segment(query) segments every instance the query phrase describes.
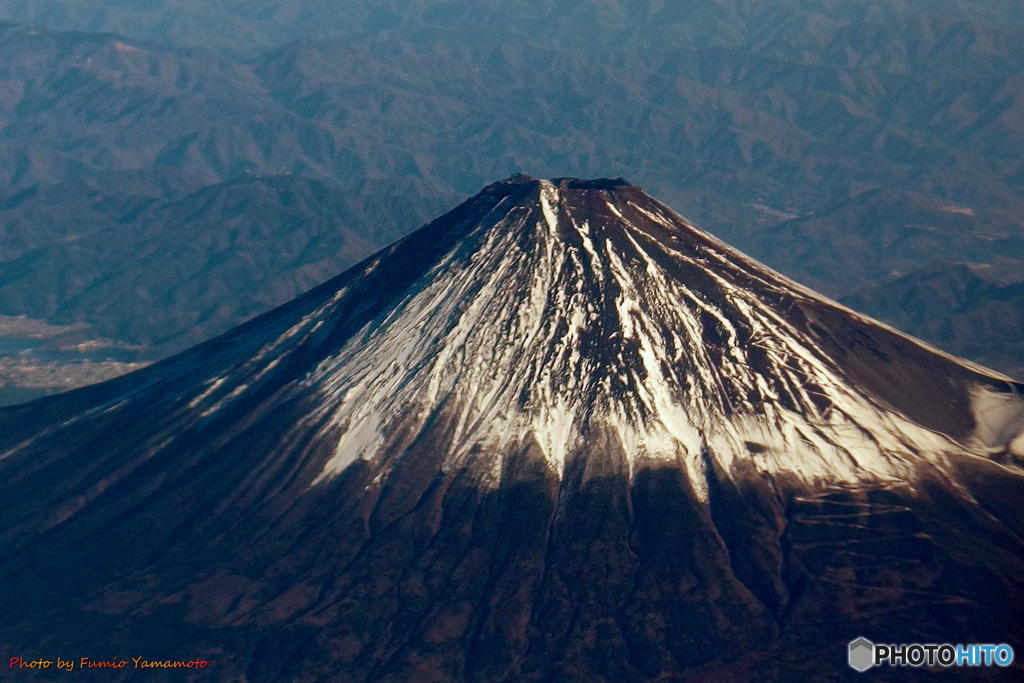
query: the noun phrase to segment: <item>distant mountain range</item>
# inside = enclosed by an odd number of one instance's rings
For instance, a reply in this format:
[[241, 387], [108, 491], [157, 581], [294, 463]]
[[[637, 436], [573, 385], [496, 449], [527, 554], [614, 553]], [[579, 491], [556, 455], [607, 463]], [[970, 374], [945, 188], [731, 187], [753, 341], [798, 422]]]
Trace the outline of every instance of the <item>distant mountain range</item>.
[[[1016, 2], [968, 0], [823, 0], [676, 2], [460, 2], [364, 3], [351, 0], [78, 2], [1, 0], [0, 40], [0, 314], [37, 316], [55, 324], [84, 323], [104, 337], [150, 348], [139, 353], [152, 359], [225, 329], [288, 297], [458, 201], [490, 179], [520, 169], [539, 175], [623, 175], [640, 183], [739, 248], [835, 297], [853, 296], [937, 263], [968, 261], [1006, 285], [1024, 271], [1024, 53], [1024, 25]], [[962, 326], [938, 339], [1009, 370], [1020, 367], [1011, 350], [985, 350], [989, 339]], [[278, 195], [282, 176], [305, 188], [291, 207]], [[934, 333], [909, 313], [898, 318], [926, 337]], [[231, 196], [223, 213], [216, 202], [189, 207], [213, 195]]]
[[149, 359], [197, 343], [318, 283], [417, 226], [418, 216], [445, 208], [448, 203], [438, 196], [420, 197], [412, 189], [398, 194], [385, 187], [379, 194], [370, 186], [350, 191], [298, 176], [241, 178], [212, 185], [170, 200], [136, 195], [107, 196], [81, 185], [30, 188], [13, 195], [0, 209], [9, 219], [0, 229], [0, 298], [9, 314], [40, 317], [61, 324], [85, 322], [99, 335], [146, 348]]
[[587, 0], [569, 5], [555, 0], [533, 0], [511, 3], [500, 0], [380, 0], [371, 4], [355, 0], [75, 0], [0, 0], [0, 16], [12, 21], [90, 32], [116, 32], [149, 42], [188, 47], [212, 48], [244, 54], [298, 40], [337, 37], [352, 39], [383, 33], [397, 34], [421, 41], [452, 36], [467, 44], [510, 40], [534, 42], [559, 40], [571, 49], [600, 50], [632, 44], [648, 44], [660, 49], [681, 44], [704, 46], [720, 45], [805, 47], [805, 58], [848, 60], [842, 48], [849, 44], [859, 53], [867, 54], [862, 38], [882, 35], [908, 47], [904, 60], [893, 62], [888, 54], [872, 56], [872, 63], [898, 66], [928, 55], [914, 52], [918, 44], [907, 40], [907, 29], [934, 21], [1013, 28], [1024, 26], [1016, 0], [778, 0], [770, 3], [757, 0]]
[[856, 309], [865, 311], [901, 329], [909, 330], [956, 354], [974, 359], [988, 366], [1003, 368], [1016, 377], [1024, 377], [1024, 281], [1002, 284], [993, 280], [985, 268], [972, 267], [962, 263], [941, 263], [926, 267], [844, 298], [843, 302]]

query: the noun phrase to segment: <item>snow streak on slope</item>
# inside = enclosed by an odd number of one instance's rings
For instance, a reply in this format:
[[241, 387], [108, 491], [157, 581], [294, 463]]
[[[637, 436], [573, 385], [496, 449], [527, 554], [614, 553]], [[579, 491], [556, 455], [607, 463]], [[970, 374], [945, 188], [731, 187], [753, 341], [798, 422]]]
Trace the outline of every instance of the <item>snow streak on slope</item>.
[[[553, 471], [561, 473], [570, 455], [586, 452], [597, 433], [615, 435], [632, 467], [644, 460], [679, 462], [700, 491], [710, 458], [728, 472], [740, 467], [816, 481], [906, 478], [924, 457], [941, 466], [943, 454], [962, 453], [964, 449], [946, 436], [920, 426], [856, 387], [779, 309], [815, 297], [711, 239], [634, 188], [574, 189], [541, 180], [532, 199], [510, 194], [379, 317], [371, 321], [303, 380], [306, 387], [322, 396], [312, 422], [329, 425], [341, 436], [318, 481], [335, 476], [358, 459], [370, 461], [384, 474], [406, 445], [443, 426], [448, 447], [444, 468], [479, 470], [497, 485], [503, 458], [519, 448], [539, 448]], [[408, 435], [400, 444], [393, 439], [398, 415]]]

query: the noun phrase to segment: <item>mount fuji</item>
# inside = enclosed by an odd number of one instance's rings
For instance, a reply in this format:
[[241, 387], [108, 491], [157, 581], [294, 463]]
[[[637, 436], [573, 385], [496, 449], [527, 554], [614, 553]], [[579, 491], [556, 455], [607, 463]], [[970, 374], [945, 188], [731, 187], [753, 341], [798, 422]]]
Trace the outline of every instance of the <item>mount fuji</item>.
[[846, 673], [846, 643], [859, 636], [886, 642], [1019, 642], [1024, 633], [1024, 384], [928, 346], [808, 290], [722, 243], [624, 180], [533, 179], [521, 174], [489, 186], [450, 212], [299, 298], [177, 356], [112, 381], [0, 411], [0, 613], [0, 650], [15, 654], [210, 660], [204, 680], [627, 680], [801, 676], [833, 679]]

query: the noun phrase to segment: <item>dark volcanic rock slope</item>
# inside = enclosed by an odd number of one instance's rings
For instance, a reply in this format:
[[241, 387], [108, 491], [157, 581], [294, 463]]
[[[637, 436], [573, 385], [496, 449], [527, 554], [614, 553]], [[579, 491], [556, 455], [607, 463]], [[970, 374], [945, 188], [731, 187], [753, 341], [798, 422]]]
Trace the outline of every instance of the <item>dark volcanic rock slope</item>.
[[0, 411], [0, 586], [0, 645], [5, 652], [66, 651], [212, 659], [215, 679], [644, 679], [669, 676], [823, 676], [845, 671], [845, 642], [858, 635], [889, 641], [1014, 641], [1021, 636], [1024, 426], [1023, 385], [936, 351], [805, 290], [700, 231], [624, 181], [514, 178], [491, 186], [453, 211], [300, 298], [208, 343], [118, 380]]

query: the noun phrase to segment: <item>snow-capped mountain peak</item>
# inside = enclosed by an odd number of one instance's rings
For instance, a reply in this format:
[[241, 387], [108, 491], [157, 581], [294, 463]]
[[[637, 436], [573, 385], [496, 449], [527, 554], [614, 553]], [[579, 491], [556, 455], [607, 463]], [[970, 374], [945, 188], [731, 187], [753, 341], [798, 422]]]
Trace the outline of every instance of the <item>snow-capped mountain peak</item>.
[[[567, 459], [585, 457], [598, 443], [623, 453], [630, 469], [645, 461], [681, 463], [697, 491], [703, 490], [709, 459], [725, 470], [792, 476], [807, 482], [906, 479], [924, 462], [943, 469], [945, 460], [981, 449], [976, 429], [927, 410], [905, 410], [893, 396], [864, 385], [831, 345], [853, 342], [853, 353], [873, 352], [872, 343], [893, 344], [911, 357], [897, 365], [876, 358], [874, 385], [908, 382], [906, 364], [922, 357], [970, 376], [974, 370], [839, 307], [722, 244], [623, 180], [539, 180], [518, 176], [490, 186], [452, 215], [424, 229], [435, 237], [426, 243], [414, 235], [363, 265], [360, 282], [374, 281], [372, 288], [344, 286], [255, 355], [257, 380], [291, 350], [331, 331], [340, 340], [288, 389], [291, 395], [316, 397], [300, 431], [310, 427], [336, 441], [314, 484], [330, 479], [358, 460], [369, 463], [381, 479], [419, 440], [444, 441], [443, 471], [469, 470], [496, 486], [507, 458], [520, 451], [538, 451], [554, 473], [563, 473]], [[235, 383], [192, 402], [203, 413], [220, 410], [250, 389]], [[949, 390], [987, 395], [1014, 386], [992, 373]], [[397, 285], [388, 274], [397, 262], [419, 256], [420, 272]], [[370, 312], [357, 324], [348, 323], [361, 308]], [[828, 318], [838, 318], [845, 327], [833, 332]]]
[[340, 276], [214, 340], [110, 382], [0, 411], [0, 608], [0, 644], [22, 653], [56, 642], [86, 652], [103, 629], [112, 652], [135, 648], [175, 658], [193, 652], [216, 660], [217, 678], [389, 680], [615, 680], [779, 678], [784, 662], [801, 662], [807, 677], [820, 676], [823, 652], [839, 661], [856, 633], [903, 642], [954, 642], [968, 633], [981, 642], [1016, 642], [1021, 633], [1024, 386], [996, 373], [962, 362], [822, 298], [719, 242], [624, 181], [539, 180], [518, 176], [494, 185]]

